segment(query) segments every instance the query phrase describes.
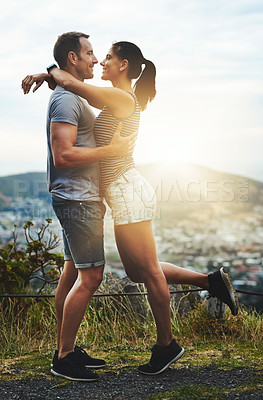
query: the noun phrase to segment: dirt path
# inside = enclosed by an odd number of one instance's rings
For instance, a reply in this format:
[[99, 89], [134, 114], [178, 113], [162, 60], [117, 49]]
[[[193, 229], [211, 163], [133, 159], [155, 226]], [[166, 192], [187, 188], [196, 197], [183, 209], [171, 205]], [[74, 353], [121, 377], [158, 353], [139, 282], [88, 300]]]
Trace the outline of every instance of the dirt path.
[[[0, 400], [7, 400], [122, 400], [144, 400], [154, 394], [163, 393], [169, 390], [175, 390], [175, 394], [171, 396], [161, 396], [160, 399], [166, 400], [177, 399], [182, 400], [186, 399], [193, 400], [197, 399], [252, 400], [263, 400], [263, 385], [258, 383], [262, 382], [262, 374], [254, 375], [254, 370], [250, 368], [242, 368], [229, 371], [219, 370], [212, 366], [199, 369], [190, 368], [170, 369], [161, 375], [156, 377], [147, 377], [140, 374], [134, 370], [123, 370], [118, 373], [108, 372], [101, 375], [101, 379], [97, 382], [89, 383], [84, 383], [70, 382], [58, 378], [41, 376], [33, 379], [0, 382]], [[205, 385], [206, 389], [203, 394], [196, 394], [182, 395], [178, 396], [184, 385]], [[216, 397], [215, 387], [221, 388], [223, 397]], [[252, 388], [244, 389], [248, 385], [254, 385], [253, 390]]]

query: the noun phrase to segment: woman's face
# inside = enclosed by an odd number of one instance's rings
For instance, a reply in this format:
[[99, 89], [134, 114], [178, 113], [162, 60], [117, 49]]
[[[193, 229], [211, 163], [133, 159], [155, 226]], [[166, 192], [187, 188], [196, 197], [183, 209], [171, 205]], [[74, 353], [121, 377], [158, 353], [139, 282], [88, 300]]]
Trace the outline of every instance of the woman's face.
[[105, 80], [109, 80], [113, 82], [117, 80], [118, 80], [119, 77], [121, 73], [122, 62], [114, 52], [112, 48], [111, 48], [105, 58], [100, 64], [103, 67], [101, 79]]

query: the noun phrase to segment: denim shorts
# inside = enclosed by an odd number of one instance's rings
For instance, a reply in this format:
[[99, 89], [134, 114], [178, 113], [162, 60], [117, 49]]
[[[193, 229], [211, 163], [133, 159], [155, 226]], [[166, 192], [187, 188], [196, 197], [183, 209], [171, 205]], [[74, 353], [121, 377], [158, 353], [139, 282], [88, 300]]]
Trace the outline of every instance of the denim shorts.
[[85, 268], [101, 266], [105, 264], [104, 255], [103, 220], [105, 212], [105, 206], [103, 202], [91, 201], [76, 201], [60, 199], [57, 197], [53, 197], [52, 204], [54, 210], [60, 222], [62, 228], [64, 245], [64, 257], [65, 261], [69, 260], [73, 260], [76, 268]]
[[145, 178], [141, 176], [135, 168], [133, 168], [124, 173], [116, 180], [107, 187], [105, 193], [105, 198], [111, 210], [115, 225], [121, 225], [145, 221], [152, 220], [156, 213], [156, 198], [155, 191]]

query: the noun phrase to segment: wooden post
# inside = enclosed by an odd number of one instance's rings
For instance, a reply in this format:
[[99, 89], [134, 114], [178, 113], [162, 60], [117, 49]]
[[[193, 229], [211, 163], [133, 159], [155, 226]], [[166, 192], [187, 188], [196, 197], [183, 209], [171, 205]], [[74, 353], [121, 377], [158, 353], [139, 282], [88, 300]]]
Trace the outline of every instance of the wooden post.
[[206, 299], [206, 309], [208, 314], [212, 317], [218, 319], [224, 319], [225, 317], [225, 305], [222, 301], [215, 297], [209, 297], [209, 295]]

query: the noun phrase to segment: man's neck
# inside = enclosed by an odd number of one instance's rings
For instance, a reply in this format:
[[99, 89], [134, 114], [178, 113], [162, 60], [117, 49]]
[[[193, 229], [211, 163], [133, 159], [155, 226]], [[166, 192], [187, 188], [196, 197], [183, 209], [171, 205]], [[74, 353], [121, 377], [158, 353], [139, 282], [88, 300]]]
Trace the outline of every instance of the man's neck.
[[85, 80], [81, 77], [80, 77], [76, 70], [74, 68], [66, 67], [62, 69], [67, 72], [77, 79], [83, 82]]

